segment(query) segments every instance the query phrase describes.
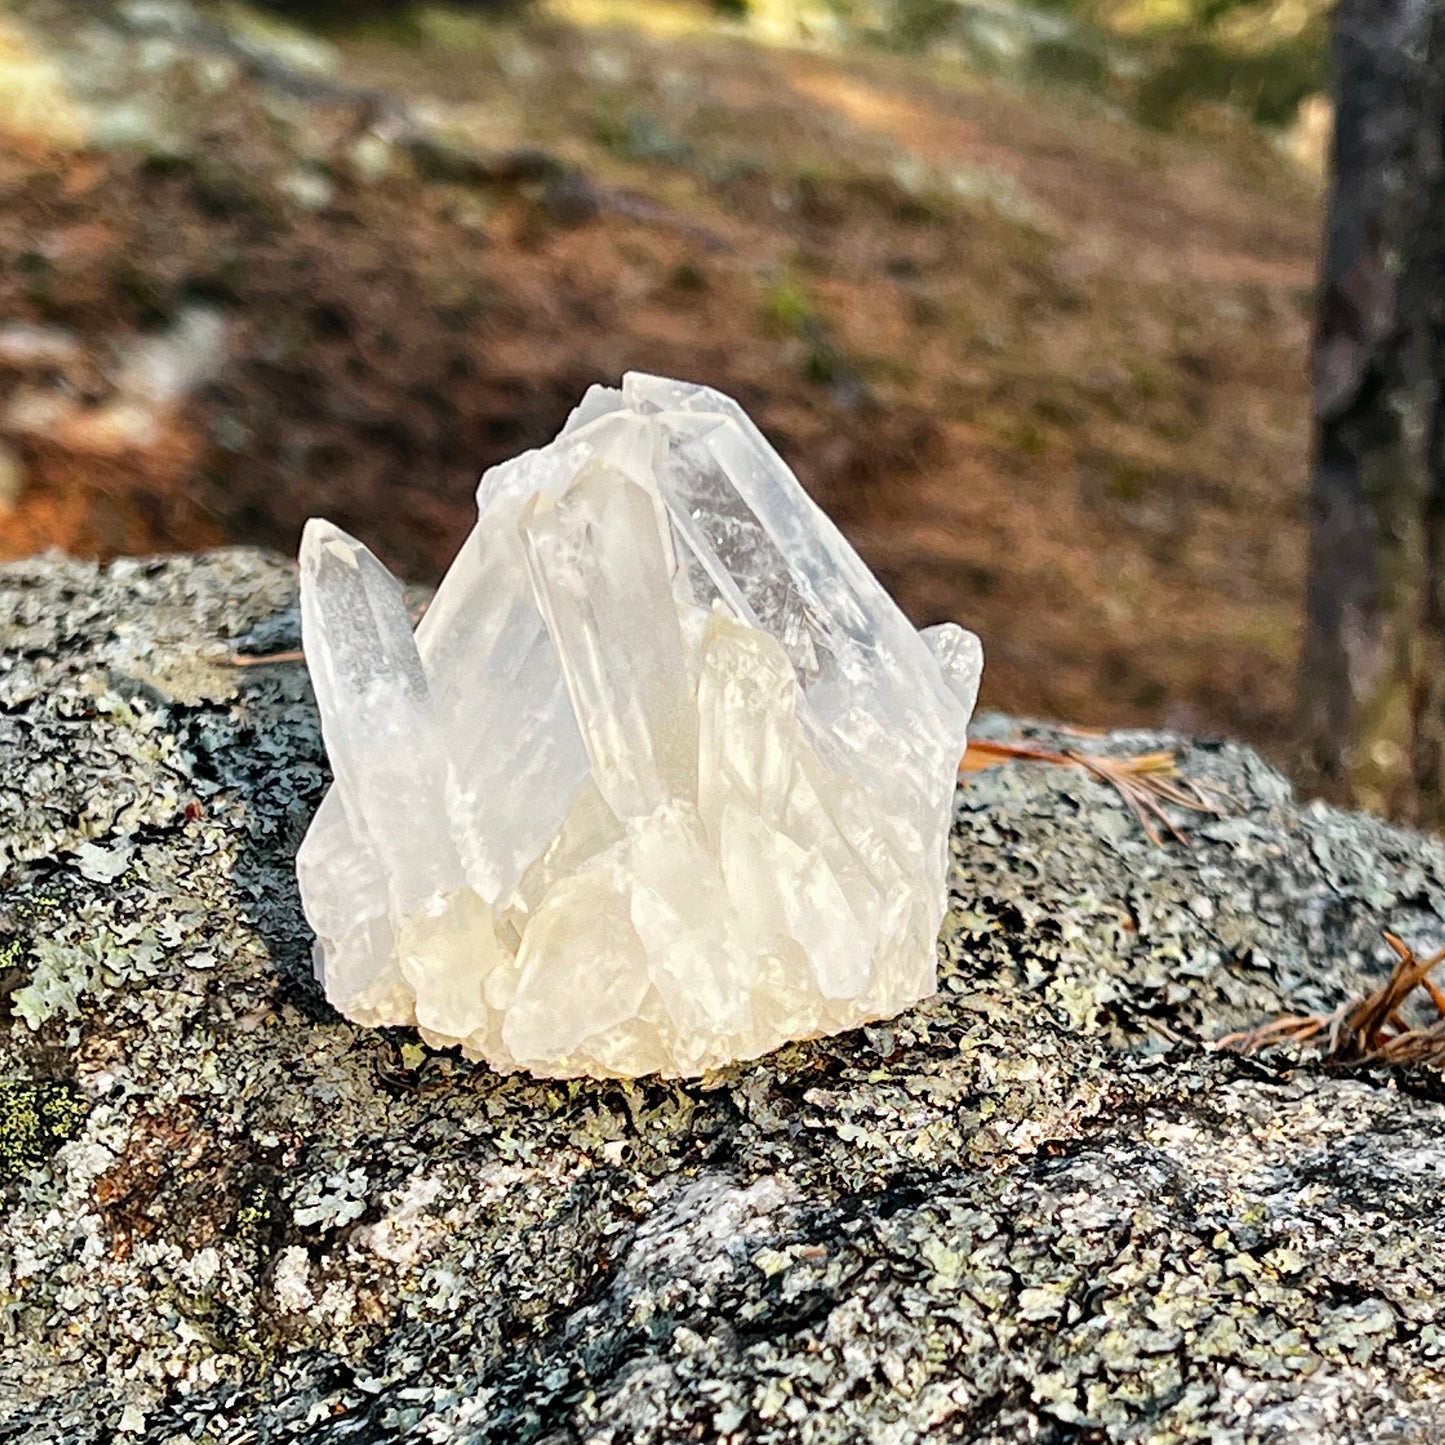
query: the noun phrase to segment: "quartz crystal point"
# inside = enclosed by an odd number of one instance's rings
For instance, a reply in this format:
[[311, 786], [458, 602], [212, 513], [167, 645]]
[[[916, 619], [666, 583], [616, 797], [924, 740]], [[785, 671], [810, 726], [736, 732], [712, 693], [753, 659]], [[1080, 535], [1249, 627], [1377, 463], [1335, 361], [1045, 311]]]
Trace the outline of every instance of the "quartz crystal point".
[[488, 471], [479, 488], [479, 519], [413, 636], [400, 586], [366, 548], [323, 520], [308, 524], [300, 553], [304, 642], [335, 779], [301, 848], [297, 872], [328, 998], [355, 1022], [416, 1025], [426, 1039], [502, 1068], [553, 1076], [688, 1075], [895, 1013], [933, 992], [954, 783], [983, 660], [977, 639], [949, 623], [918, 634], [735, 402], [706, 388], [630, 374], [620, 390], [593, 388], [553, 443]]

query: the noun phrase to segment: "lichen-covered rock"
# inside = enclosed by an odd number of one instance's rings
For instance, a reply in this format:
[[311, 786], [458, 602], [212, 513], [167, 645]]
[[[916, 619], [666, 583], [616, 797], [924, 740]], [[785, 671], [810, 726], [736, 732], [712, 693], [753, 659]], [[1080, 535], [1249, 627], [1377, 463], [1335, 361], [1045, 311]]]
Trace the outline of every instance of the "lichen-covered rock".
[[[1379, 980], [1387, 925], [1424, 950], [1445, 944], [1445, 849], [1370, 820], [1294, 803], [1278, 775], [1232, 744], [1188, 746], [1183, 767], [1230, 794], [1228, 815], [1195, 822], [1191, 847], [1151, 847], [1111, 792], [1071, 770], [1016, 766], [976, 776], [961, 793], [940, 994], [889, 1024], [799, 1046], [691, 1083], [540, 1083], [425, 1049], [409, 1033], [355, 1029], [327, 1009], [314, 982], [292, 875], [295, 848], [327, 781], [305, 671], [291, 663], [236, 669], [230, 654], [295, 646], [294, 573], [253, 552], [110, 567], [40, 559], [0, 574], [0, 1126], [11, 1131], [0, 1176], [0, 1442], [320, 1442], [1003, 1441], [1428, 1442], [1445, 1433], [1445, 1110], [1421, 1090], [1266, 1065], [1213, 1051], [1212, 1039], [1285, 1008], [1326, 1009]], [[1134, 749], [1159, 741], [1134, 734], [1098, 746]]]

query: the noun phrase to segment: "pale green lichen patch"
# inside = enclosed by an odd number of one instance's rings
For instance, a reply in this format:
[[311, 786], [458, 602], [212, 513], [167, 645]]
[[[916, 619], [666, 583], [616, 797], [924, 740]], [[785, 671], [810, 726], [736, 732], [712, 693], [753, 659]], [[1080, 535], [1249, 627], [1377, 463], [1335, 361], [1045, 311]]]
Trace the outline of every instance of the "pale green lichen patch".
[[[695, 1083], [544, 1082], [496, 1075], [399, 1032], [353, 1029], [318, 994], [292, 876], [295, 850], [327, 780], [305, 669], [286, 664], [227, 671], [217, 659], [296, 645], [292, 569], [252, 552], [97, 568], [52, 559], [0, 570], [0, 1079], [61, 1079], [78, 1109], [4, 1184], [0, 1220], [0, 1437], [65, 1445], [117, 1440], [533, 1442], [1174, 1441], [1428, 1441], [1445, 1432], [1445, 1107], [1419, 1095], [1214, 1053], [1211, 1040], [1285, 1010], [1326, 1011], [1379, 980], [1387, 925], [1423, 951], [1445, 944], [1445, 854], [1438, 844], [1365, 819], [1295, 804], [1282, 780], [1243, 748], [1180, 744], [1184, 769], [1234, 800], [1227, 817], [1191, 820], [1192, 846], [1151, 847], [1110, 790], [1062, 768], [1006, 766], [961, 789], [939, 994], [896, 1020], [786, 1049]], [[1098, 744], [1135, 752], [1162, 742], [1141, 734]]]
[[14, 1080], [0, 1083], [0, 1184], [43, 1163], [55, 1150], [78, 1134], [88, 1111], [88, 1103], [74, 1086], [64, 1081], [46, 1080]]

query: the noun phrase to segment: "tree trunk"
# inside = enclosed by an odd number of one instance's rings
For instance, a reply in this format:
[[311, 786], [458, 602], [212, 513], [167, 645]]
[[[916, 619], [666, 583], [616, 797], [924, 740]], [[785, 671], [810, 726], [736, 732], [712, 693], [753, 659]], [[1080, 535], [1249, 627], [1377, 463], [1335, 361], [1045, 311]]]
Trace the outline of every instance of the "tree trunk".
[[1445, 136], [1445, 0], [1340, 0], [1334, 42], [1337, 107], [1333, 176], [1315, 354], [1316, 444], [1308, 618], [1301, 693], [1303, 736], [1319, 780], [1366, 806], [1427, 825], [1445, 825], [1445, 455], [1442, 451], [1442, 401], [1445, 390]]

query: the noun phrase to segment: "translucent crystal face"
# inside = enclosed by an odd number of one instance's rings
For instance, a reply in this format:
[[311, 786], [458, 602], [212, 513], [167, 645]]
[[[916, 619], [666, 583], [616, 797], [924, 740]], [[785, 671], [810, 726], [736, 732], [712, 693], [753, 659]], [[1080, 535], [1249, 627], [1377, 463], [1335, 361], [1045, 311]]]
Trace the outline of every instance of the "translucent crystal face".
[[497, 1066], [551, 1076], [691, 1075], [801, 1039], [891, 1015], [933, 991], [953, 787], [983, 660], [977, 639], [949, 623], [918, 634], [737, 405], [710, 389], [633, 374], [619, 391], [593, 387], [554, 443], [490, 470], [478, 490], [479, 519], [413, 637], [399, 584], [367, 549], [323, 520], [308, 524], [300, 553], [304, 642], [335, 778], [298, 855], [299, 882], [328, 998], [355, 1022], [416, 1025], [425, 1037]]

